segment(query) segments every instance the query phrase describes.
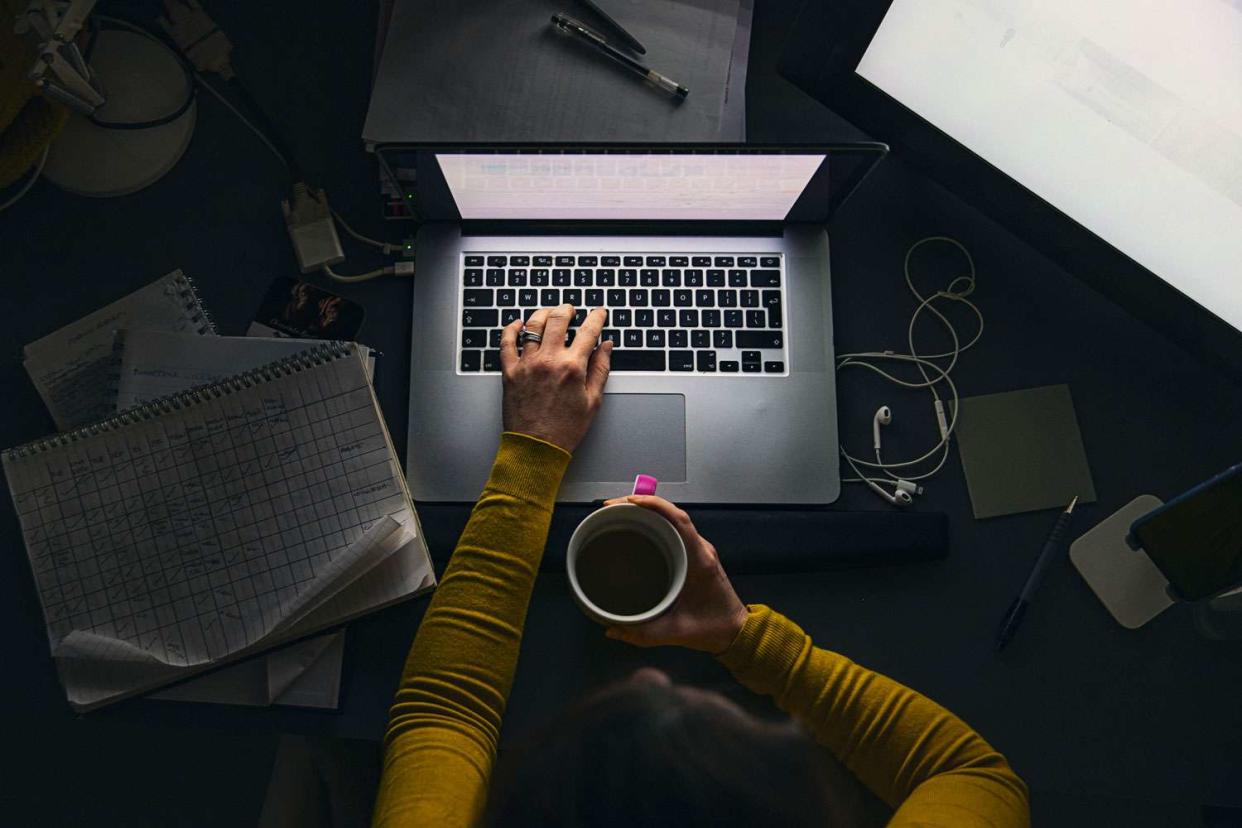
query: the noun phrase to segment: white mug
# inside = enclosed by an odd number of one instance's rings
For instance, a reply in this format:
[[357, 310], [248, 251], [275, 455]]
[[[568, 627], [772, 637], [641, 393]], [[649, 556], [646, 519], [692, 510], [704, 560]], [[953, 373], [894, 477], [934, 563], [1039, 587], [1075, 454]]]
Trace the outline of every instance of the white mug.
[[[672, 524], [656, 512], [634, 504], [624, 503], [604, 507], [590, 514], [578, 525], [570, 539], [567, 554], [567, 568], [570, 585], [575, 600], [586, 615], [605, 626], [641, 624], [656, 618], [669, 609], [680, 595], [685, 583], [688, 564], [687, 551], [680, 535]], [[671, 578], [665, 594], [653, 607], [641, 613], [632, 615], [619, 615], [600, 608], [590, 600], [581, 587], [577, 575], [577, 565], [580, 551], [591, 541], [601, 534], [622, 529], [641, 533], [665, 554]], [[634, 490], [634, 494], [654, 494], [657, 480], [645, 475], [638, 475]]]

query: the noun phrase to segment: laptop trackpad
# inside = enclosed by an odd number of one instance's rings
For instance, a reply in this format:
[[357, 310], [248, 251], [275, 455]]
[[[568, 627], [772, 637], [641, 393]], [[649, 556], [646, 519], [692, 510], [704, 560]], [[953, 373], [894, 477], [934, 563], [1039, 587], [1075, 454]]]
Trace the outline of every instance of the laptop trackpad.
[[686, 480], [685, 396], [678, 394], [606, 394], [600, 410], [588, 435], [575, 453], [566, 478], [567, 482], [614, 482], [630, 485], [638, 473], [651, 474], [662, 481], [681, 482]]

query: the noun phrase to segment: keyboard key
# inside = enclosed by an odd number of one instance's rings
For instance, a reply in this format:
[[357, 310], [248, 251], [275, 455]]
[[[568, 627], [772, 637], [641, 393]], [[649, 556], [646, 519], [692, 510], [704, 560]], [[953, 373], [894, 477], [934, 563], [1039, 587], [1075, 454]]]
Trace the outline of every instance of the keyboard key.
[[697, 349], [707, 348], [711, 347], [710, 332], [705, 330], [696, 330], [691, 332], [691, 345]]
[[612, 341], [615, 347], [621, 346], [621, 332], [616, 329], [603, 329], [601, 333], [601, 344], [605, 341]]
[[697, 370], [701, 372], [715, 372], [717, 367], [717, 353], [713, 350], [701, 350], [696, 352]]
[[646, 307], [649, 303], [649, 292], [644, 289], [631, 289], [629, 292], [629, 304], [633, 307]]
[[713, 346], [717, 349], [733, 349], [733, 332], [729, 330], [715, 330], [713, 333]]
[[752, 256], [740, 256], [737, 260], [738, 267], [751, 268], [756, 267], [758, 263], [756, 257]]
[[654, 327], [654, 312], [649, 309], [639, 309], [635, 311], [635, 323], [637, 327]]
[[490, 289], [468, 289], [463, 291], [463, 304], [467, 307], [491, 307], [494, 303], [494, 291]]
[[611, 307], [622, 307], [626, 305], [626, 291], [622, 289], [609, 289], [606, 293], [606, 297], [607, 305]]
[[527, 321], [540, 309], [531, 307], [532, 308], [524, 308], [520, 309], [521, 317], [524, 321]]
[[482, 348], [486, 346], [487, 338], [487, 330], [463, 330], [462, 335], [462, 348]]
[[780, 275], [778, 270], [753, 270], [750, 275], [751, 286], [756, 287], [778, 287], [780, 283]]
[[693, 292], [686, 289], [673, 290], [673, 305], [677, 307], [693, 307]]
[[617, 309], [610, 312], [610, 321], [618, 327], [621, 328], [629, 327], [632, 323], [632, 311], [629, 309]]
[[632, 269], [621, 269], [618, 274], [618, 284], [623, 287], [632, 287], [638, 284], [638, 275], [636, 270]]
[[[501, 325], [506, 326], [511, 323], [522, 317], [522, 310], [517, 308], [506, 308], [501, 311]], [[531, 309], [533, 312], [534, 308]]]
[[573, 267], [576, 263], [576, 258], [572, 255], [557, 255], [555, 258], [555, 265], [558, 267]]
[[704, 283], [704, 275], [703, 270], [697, 269], [686, 269], [683, 274], [685, 287], [701, 287]]
[[483, 371], [492, 372], [497, 372], [501, 370], [500, 357], [500, 350], [485, 350], [483, 356]]
[[768, 322], [768, 327], [778, 329], [782, 327], [782, 312], [779, 306], [768, 310], [769, 321]]
[[740, 310], [728, 310], [724, 312], [724, 326], [728, 328], [738, 328], [742, 327], [744, 322], [743, 317], [743, 312]]
[[500, 347], [503, 334], [502, 329], [492, 328], [488, 333], [488, 347], [495, 349]]
[[540, 305], [543, 307], [554, 307], [561, 304], [560, 290], [553, 288], [545, 289], [540, 292]]
[[503, 308], [508, 307], [514, 307], [517, 303], [515, 290], [511, 288], [496, 290], [496, 305]]
[[680, 270], [672, 269], [664, 269], [662, 272], [662, 282], [665, 287], [680, 287], [682, 283]]
[[525, 269], [510, 269], [508, 273], [508, 285], [515, 287], [523, 287], [527, 285], [528, 271]]
[[499, 325], [499, 311], [493, 308], [468, 308], [463, 311], [462, 322], [462, 328], [485, 327], [495, 327]]
[[612, 287], [615, 283], [616, 275], [616, 271], [610, 268], [601, 268], [595, 272], [595, 284], [600, 287]]
[[[547, 286], [550, 282], [550, 271], [545, 268], [535, 268], [530, 271], [530, 285], [537, 287]], [[541, 257], [544, 258], [551, 258], [549, 257]]]
[[626, 348], [641, 348], [643, 343], [643, 332], [635, 329], [624, 330], [623, 340]]
[[526, 307], [539, 306], [539, 291], [532, 288], [527, 288], [519, 291], [518, 301], [521, 306]]
[[460, 356], [460, 369], [464, 372], [478, 372], [481, 366], [482, 352], [478, 350], [463, 350]]
[[765, 373], [780, 373], [784, 372], [784, 363], [781, 361], [765, 361], [763, 365]]
[[467, 268], [464, 272], [463, 284], [467, 287], [477, 287], [483, 285], [483, 270], [478, 268]]
[[742, 369], [744, 373], [757, 373], [761, 372], [761, 363], [757, 362], [742, 362]]
[[743, 351], [742, 356], [742, 362], [760, 362], [762, 357], [760, 351]]
[[703, 327], [713, 328], [717, 328], [721, 326], [721, 311], [717, 310], [703, 310], [701, 313], [701, 320]]
[[646, 331], [646, 346], [649, 348], [663, 348], [665, 345], [665, 334], [664, 330], [654, 329]]
[[533, 256], [533, 264], [537, 267], [549, 267], [553, 264], [553, 260], [552, 256], [545, 255]]
[[745, 308], [754, 308], [759, 307], [759, 291], [755, 290], [740, 290], [741, 306]]
[[699, 312], [696, 310], [681, 310], [679, 314], [679, 326], [688, 329], [699, 327]]
[[751, 328], [765, 328], [767, 321], [767, 314], [761, 310], [745, 310], [746, 322], [746, 327]]
[[709, 267], [713, 264], [710, 256], [694, 256], [691, 261], [693, 266], [697, 268]]
[[739, 363], [736, 361], [721, 361], [719, 364], [719, 368], [720, 372], [735, 373], [739, 371]]
[[780, 262], [780, 258], [777, 256], [764, 256], [760, 258], [760, 266], [764, 268], [779, 268]]
[[671, 305], [671, 292], [667, 289], [657, 289], [651, 291], [651, 300], [652, 306], [659, 307], [667, 307]]
[[644, 264], [642, 256], [623, 256], [623, 263], [625, 267], [640, 267]]
[[646, 256], [646, 263], [647, 267], [664, 267], [666, 264], [666, 258], [663, 256]]
[[706, 273], [706, 285], [714, 287], [720, 287], [726, 285], [725, 270], [709, 269]]
[[657, 325], [662, 328], [671, 328], [677, 326], [677, 322], [676, 311], [669, 309], [660, 309], [657, 313]]
[[465, 267], [480, 267], [484, 265], [484, 257], [479, 255], [467, 255], [465, 258]]
[[623, 348], [613, 352], [611, 356], [611, 371], [664, 371], [666, 366], [665, 350], [634, 350]]
[[585, 291], [584, 298], [585, 304], [587, 308], [594, 308], [601, 307], [605, 304], [604, 297], [604, 291], [601, 289], [589, 289]]
[[668, 332], [669, 348], [684, 348], [688, 347], [688, 332], [685, 330], [673, 330]]
[[748, 285], [746, 271], [734, 269], [728, 271], [728, 283], [730, 287], [745, 287]]
[[487, 257], [487, 265], [494, 268], [505, 267], [508, 261], [506, 256], [502, 255], [491, 255]]
[[684, 256], [669, 256], [669, 265], [672, 267], [686, 267], [689, 263], [688, 257]]
[[781, 305], [781, 292], [778, 290], [762, 290], [761, 300], [762, 306], [769, 308], [775, 308], [780, 309]]
[[509, 264], [512, 267], [528, 267], [530, 264], [530, 257], [525, 255], [515, 255], [510, 257]]
[[598, 257], [593, 255], [583, 255], [578, 256], [577, 263], [580, 267], [594, 267], [598, 265]]
[[552, 271], [552, 284], [559, 287], [567, 286], [571, 284], [571, 271], [568, 269], [559, 268]]
[[570, 328], [567, 332], [565, 339], [565, 343], [567, 346], [572, 344], [576, 336], [577, 328]]
[[562, 291], [562, 302], [576, 306], [582, 305], [582, 290], [575, 288], [568, 288]]
[[651, 287], [658, 286], [659, 282], [659, 271], [655, 269], [644, 269], [639, 272], [640, 284], [645, 287]]
[[616, 267], [621, 264], [619, 256], [603, 256], [600, 260], [602, 266], [607, 267]]
[[711, 307], [715, 305], [715, 291], [708, 289], [700, 289], [695, 291], [695, 305], [699, 307]]
[[493, 268], [487, 270], [485, 281], [488, 286], [496, 287], [505, 285], [505, 273], [503, 269]]
[[693, 352], [686, 350], [673, 350], [669, 352], [669, 370], [676, 371], [690, 371], [694, 370], [694, 365]]
[[783, 334], [779, 331], [736, 331], [737, 348], [780, 349], [783, 345]]
[[588, 309], [584, 308], [577, 308], [575, 311], [571, 325], [575, 327], [582, 325], [585, 321], [589, 313]]
[[714, 263], [717, 268], [729, 268], [735, 266], [734, 258], [730, 256], [715, 256]]
[[588, 269], [575, 269], [573, 272], [573, 282], [576, 287], [589, 287], [593, 285], [593, 271]]
[[727, 289], [718, 292], [718, 302], [720, 307], [725, 308], [737, 307], [738, 295], [737, 290]]

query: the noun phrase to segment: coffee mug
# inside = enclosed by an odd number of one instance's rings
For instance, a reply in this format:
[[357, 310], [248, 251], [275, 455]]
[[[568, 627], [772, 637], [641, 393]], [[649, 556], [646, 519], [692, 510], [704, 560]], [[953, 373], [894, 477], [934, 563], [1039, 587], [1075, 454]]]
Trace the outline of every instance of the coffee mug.
[[[675, 527], [658, 513], [634, 504], [624, 503], [604, 507], [592, 513], [579, 524], [570, 539], [567, 555], [567, 569], [573, 597], [586, 615], [605, 626], [642, 624], [659, 616], [677, 600], [684, 586], [688, 562], [685, 545]], [[634, 486], [634, 494], [655, 494], [657, 481], [648, 475], [639, 475]]]

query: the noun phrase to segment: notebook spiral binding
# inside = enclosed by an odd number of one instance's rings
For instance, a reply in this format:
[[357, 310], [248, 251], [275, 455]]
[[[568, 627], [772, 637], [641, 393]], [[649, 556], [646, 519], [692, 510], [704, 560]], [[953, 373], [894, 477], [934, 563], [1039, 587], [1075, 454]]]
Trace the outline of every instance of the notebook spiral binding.
[[331, 341], [224, 380], [190, 389], [141, 404], [96, 423], [5, 450], [2, 455], [23, 458], [66, 446], [122, 427], [149, 420], [161, 415], [193, 407], [209, 399], [217, 399], [285, 376], [289, 376], [352, 354], [355, 347], [351, 342]]
[[192, 278], [179, 271], [176, 280], [178, 286], [177, 295], [184, 300], [189, 321], [198, 326], [196, 333], [215, 335], [217, 331], [214, 321], [201, 303], [196, 287]]

